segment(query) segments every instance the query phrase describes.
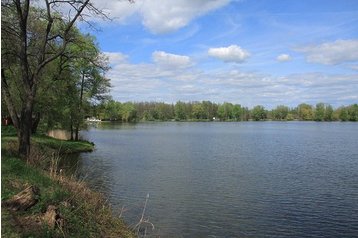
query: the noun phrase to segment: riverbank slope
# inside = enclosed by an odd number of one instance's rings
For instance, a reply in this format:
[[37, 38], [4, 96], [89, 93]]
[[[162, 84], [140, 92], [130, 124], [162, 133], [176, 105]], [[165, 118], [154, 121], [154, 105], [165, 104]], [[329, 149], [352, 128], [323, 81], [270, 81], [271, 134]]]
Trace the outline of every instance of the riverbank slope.
[[[6, 237], [134, 237], [133, 233], [126, 227], [122, 220], [112, 216], [111, 208], [105, 201], [103, 195], [90, 190], [84, 182], [80, 182], [65, 176], [58, 170], [57, 166], [60, 154], [65, 153], [91, 151], [95, 148], [93, 144], [85, 141], [75, 142], [57, 140], [44, 136], [34, 136], [31, 141], [32, 145], [32, 153], [30, 161], [23, 161], [16, 156], [17, 141], [16, 136], [10, 134], [2, 133], [1, 142], [1, 175], [1, 198], [2, 202], [1, 221], [1, 236]], [[28, 208], [15, 210], [13, 206], [9, 205], [14, 196], [31, 187], [35, 189], [38, 193], [35, 198], [36, 203]], [[52, 222], [48, 219], [51, 209], [56, 211], [55, 215]]]

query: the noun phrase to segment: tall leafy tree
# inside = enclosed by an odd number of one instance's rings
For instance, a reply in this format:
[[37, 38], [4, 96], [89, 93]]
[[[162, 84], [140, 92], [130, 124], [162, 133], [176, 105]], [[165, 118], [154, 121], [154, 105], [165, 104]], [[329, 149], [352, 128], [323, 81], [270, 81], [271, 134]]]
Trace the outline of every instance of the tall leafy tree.
[[332, 106], [328, 104], [327, 104], [325, 108], [324, 120], [327, 121], [332, 121], [334, 119], [333, 116], [334, 111]]
[[107, 95], [106, 94], [110, 86], [109, 80], [105, 76], [105, 74], [108, 69], [106, 58], [100, 53], [96, 44], [91, 36], [86, 36], [78, 35], [77, 44], [72, 46], [69, 50], [69, 64], [75, 83], [75, 91], [76, 97], [73, 101], [74, 107], [72, 107], [71, 116], [72, 121], [71, 126], [75, 135], [75, 140], [78, 140], [79, 136], [79, 131], [83, 122], [83, 119], [86, 113], [85, 107], [91, 104], [105, 99]]
[[315, 120], [318, 121], [324, 121], [325, 115], [325, 107], [324, 103], [320, 103], [316, 104], [316, 105], [314, 117]]
[[175, 119], [178, 120], [186, 120], [187, 118], [186, 110], [185, 105], [186, 104], [180, 101], [179, 101], [175, 104], [174, 108], [175, 114]]
[[219, 105], [218, 110], [218, 115], [220, 119], [226, 121], [224, 120], [229, 120], [233, 119], [233, 109], [234, 107], [232, 103], [224, 102], [223, 104]]
[[192, 114], [195, 119], [207, 119], [207, 116], [205, 112], [204, 108], [202, 104], [198, 102], [199, 103], [195, 103], [192, 108]]
[[[77, 20], [82, 17], [85, 10], [96, 13], [101, 13], [90, 2], [90, 0], [68, 0], [64, 1], [48, 0], [43, 1], [44, 9], [37, 9], [33, 6], [33, 2], [29, 0], [1, 0], [2, 11], [1, 26], [2, 38], [2, 66], [1, 64], [2, 91], [8, 110], [18, 134], [19, 144], [19, 155], [24, 158], [28, 158], [30, 151], [30, 138], [34, 121], [34, 108], [37, 97], [38, 86], [42, 83], [45, 69], [58, 58], [63, 55], [66, 50], [73, 40], [73, 29]], [[21, 100], [16, 106], [12, 87], [15, 85], [18, 89]], [[66, 17], [61, 17], [60, 10], [70, 8], [72, 13]], [[14, 84], [8, 81], [14, 81]]]
[[314, 117], [313, 110], [312, 106], [308, 104], [303, 103], [299, 105], [298, 104], [297, 110], [298, 116], [300, 120], [313, 120], [313, 115]]
[[273, 119], [278, 120], [286, 120], [289, 112], [289, 108], [288, 107], [283, 105], [281, 105], [277, 106], [273, 111], [272, 109], [272, 113]]
[[251, 111], [251, 115], [252, 119], [256, 121], [263, 120], [265, 119], [267, 115], [264, 107], [260, 105], [258, 105], [254, 107]]
[[354, 104], [350, 106], [349, 105], [348, 110], [349, 120], [352, 121], [358, 121], [358, 104]]

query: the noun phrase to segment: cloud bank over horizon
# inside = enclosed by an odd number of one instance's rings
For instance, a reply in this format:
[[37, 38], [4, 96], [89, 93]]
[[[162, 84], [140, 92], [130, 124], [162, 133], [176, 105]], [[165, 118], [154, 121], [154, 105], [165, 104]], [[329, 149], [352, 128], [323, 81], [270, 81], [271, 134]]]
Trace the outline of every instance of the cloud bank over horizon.
[[308, 62], [311, 63], [316, 63], [328, 65], [334, 65], [349, 62], [354, 62], [358, 61], [358, 38], [353, 40], [338, 40], [331, 42], [325, 42], [321, 44], [317, 45], [311, 45], [307, 46], [297, 49], [297, 51], [304, 53]]
[[[251, 107], [260, 104], [270, 108], [283, 104], [290, 106], [296, 106], [300, 103], [306, 103], [315, 104], [319, 102], [329, 103], [336, 107], [348, 104], [350, 100], [358, 100], [357, 89], [357, 82], [358, 74], [347, 75], [341, 74], [327, 75], [323, 73], [302, 73], [283, 76], [277, 76], [255, 72], [248, 72], [231, 67], [214, 71], [195, 69], [191, 67], [176, 67], [188, 62], [186, 56], [178, 56], [162, 52], [153, 52], [160, 60], [154, 58], [152, 63], [133, 64], [128, 61], [117, 61], [107, 76], [112, 79], [114, 99], [121, 101], [158, 101], [172, 103], [179, 101], [199, 101], [208, 100], [219, 103], [227, 101]], [[128, 58], [121, 53], [106, 52], [110, 59]], [[169, 55], [175, 64], [171, 67], [163, 66], [162, 61]], [[327, 95], [332, 96], [327, 99]]]
[[112, 95], [114, 99], [122, 101], [161, 101], [171, 103], [178, 101], [197, 101], [208, 100], [219, 103], [227, 101], [251, 107], [259, 104], [271, 108], [281, 104], [295, 106], [301, 103], [315, 104], [321, 102], [329, 103], [336, 107], [358, 102], [358, 5], [356, 1], [349, 1], [344, 5], [332, 2], [326, 4], [321, 0], [310, 5], [298, 3], [294, 6], [280, 0], [274, 3], [232, 0], [197, 1], [181, 0], [166, 1], [152, 0], [136, 0], [133, 5], [125, 1], [94, 0], [115, 20], [107, 23], [100, 23], [103, 28], [102, 32], [95, 33], [101, 47], [109, 59], [111, 68], [107, 75], [112, 81]]

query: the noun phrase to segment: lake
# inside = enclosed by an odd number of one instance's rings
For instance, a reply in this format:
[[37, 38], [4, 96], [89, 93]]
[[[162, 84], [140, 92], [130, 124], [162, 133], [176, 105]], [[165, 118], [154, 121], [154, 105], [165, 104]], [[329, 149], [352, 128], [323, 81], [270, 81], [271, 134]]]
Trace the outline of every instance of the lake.
[[120, 214], [130, 226], [139, 222], [147, 194], [150, 195], [144, 217], [155, 225], [155, 229], [150, 236], [171, 237], [358, 237], [358, 123], [290, 122], [202, 122], [189, 123], [181, 122], [155, 123], [122, 124], [102, 123], [82, 133], [83, 137], [95, 143], [97, 148], [94, 152], [81, 154], [77, 162], [78, 175], [86, 180], [91, 187], [105, 194], [112, 205], [115, 214]]

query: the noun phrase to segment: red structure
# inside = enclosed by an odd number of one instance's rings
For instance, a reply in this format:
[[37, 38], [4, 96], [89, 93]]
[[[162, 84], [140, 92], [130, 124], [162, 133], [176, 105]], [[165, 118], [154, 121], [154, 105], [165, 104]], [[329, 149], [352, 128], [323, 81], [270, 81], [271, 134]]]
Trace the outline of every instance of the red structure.
[[11, 118], [12, 117], [3, 117], [1, 121], [1, 125], [8, 126], [8, 125], [12, 125], [13, 124]]

